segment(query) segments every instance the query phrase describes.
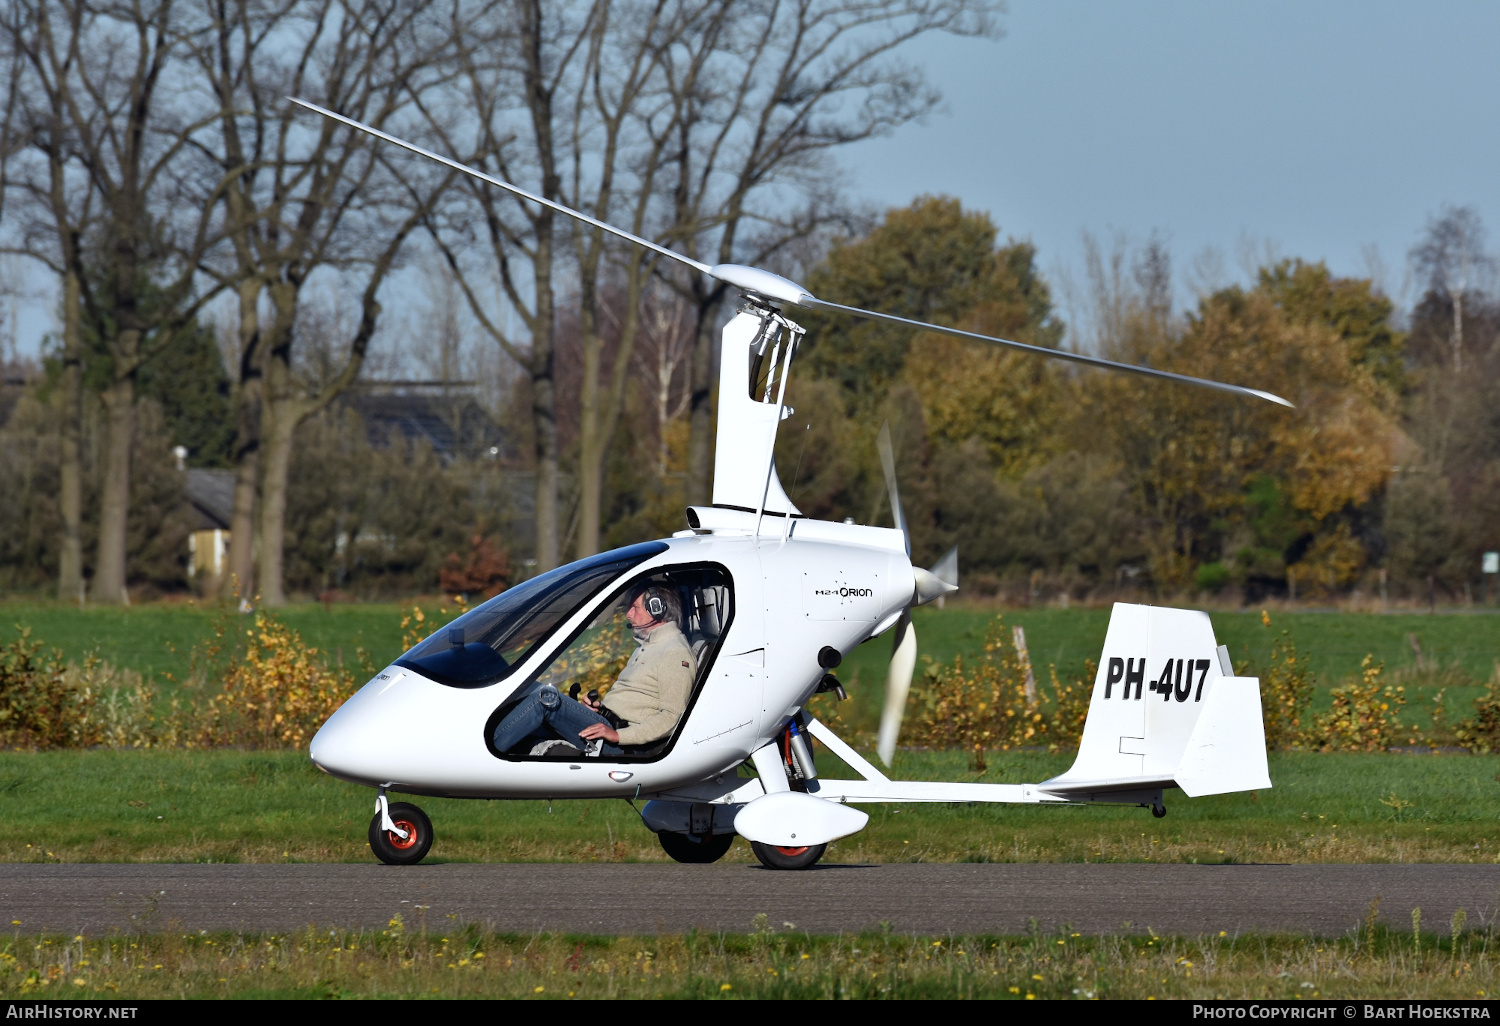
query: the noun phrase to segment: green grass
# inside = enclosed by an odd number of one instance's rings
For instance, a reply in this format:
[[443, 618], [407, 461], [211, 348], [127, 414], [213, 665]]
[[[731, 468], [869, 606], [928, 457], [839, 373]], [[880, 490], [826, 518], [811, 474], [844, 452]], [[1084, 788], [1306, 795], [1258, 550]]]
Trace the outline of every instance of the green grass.
[[[1253, 665], [1264, 663], [1282, 629], [1288, 628], [1325, 686], [1358, 674], [1361, 658], [1370, 653], [1392, 670], [1414, 666], [1415, 657], [1408, 635], [1416, 633], [1427, 660], [1442, 666], [1457, 665], [1479, 680], [1488, 679], [1500, 657], [1500, 616], [1485, 612], [1430, 615], [1407, 613], [1275, 612], [1269, 629], [1263, 626], [1259, 612], [1212, 612], [1211, 617], [1219, 642], [1228, 645], [1235, 660], [1248, 659]], [[961, 607], [938, 610], [931, 607], [915, 610], [914, 619], [922, 653], [944, 662], [959, 652], [979, 652], [988, 626], [998, 611], [1008, 626], [1024, 625], [1033, 662], [1039, 669], [1054, 664], [1061, 674], [1081, 674], [1086, 660], [1098, 660], [1111, 614], [1108, 608], [1086, 609], [1027, 608], [998, 610], [982, 607]], [[862, 646], [846, 661], [846, 667], [859, 670], [862, 679], [883, 679], [891, 642], [881, 637]]]
[[[33, 637], [58, 650], [70, 661], [79, 661], [90, 651], [115, 664], [160, 678], [167, 673], [181, 680], [186, 673], [194, 646], [212, 637], [215, 619], [226, 615], [222, 607], [185, 603], [161, 603], [128, 608], [92, 607], [81, 610], [60, 603], [0, 603], [0, 640], [9, 641], [15, 626], [31, 627]], [[300, 632], [305, 642], [325, 652], [333, 662], [342, 657], [347, 665], [357, 666], [357, 650], [363, 646], [376, 666], [385, 666], [399, 654], [401, 608], [396, 604], [302, 604], [285, 607], [276, 614]], [[226, 616], [231, 624], [249, 624], [250, 617]], [[437, 606], [434, 601], [424, 603], [429, 612]]]
[[[1483, 610], [1432, 615], [1411, 613], [1276, 612], [1270, 629], [1262, 624], [1259, 612], [1212, 612], [1217, 638], [1253, 667], [1263, 664], [1282, 629], [1290, 629], [1300, 651], [1308, 658], [1319, 682], [1313, 709], [1328, 708], [1330, 688], [1356, 675], [1366, 653], [1384, 662], [1389, 673], [1412, 669], [1416, 658], [1408, 637], [1416, 633], [1428, 664], [1457, 668], [1477, 682], [1489, 679], [1500, 656], [1500, 616]], [[0, 640], [10, 634], [11, 625], [31, 626], [33, 635], [74, 661], [93, 651], [113, 663], [151, 675], [184, 678], [194, 646], [210, 636], [215, 619], [225, 615], [221, 607], [182, 603], [79, 610], [62, 604], [12, 601], [0, 605]], [[375, 666], [385, 666], [399, 654], [401, 606], [393, 604], [300, 605], [277, 612], [332, 661], [357, 666], [357, 649], [364, 648]], [[1047, 667], [1054, 664], [1065, 679], [1083, 675], [1086, 662], [1099, 657], [1109, 618], [1109, 608], [1048, 608], [1003, 609], [1006, 624], [1025, 626], [1033, 661], [1044, 680]], [[991, 607], [954, 604], [947, 609], [921, 608], [913, 616], [922, 655], [941, 662], [981, 652], [985, 633], [998, 610]], [[881, 636], [851, 652], [838, 672], [854, 697], [844, 718], [856, 727], [871, 730], [878, 719], [890, 649], [889, 636]], [[1408, 692], [1415, 712], [1405, 719], [1421, 727], [1430, 721], [1424, 708], [1438, 688], [1421, 686]], [[1461, 718], [1480, 688], [1462, 686], [1448, 689], [1448, 707]], [[226, 617], [232, 623], [245, 623], [245, 618]]]
[[[1314, 754], [1272, 754], [1272, 790], [1195, 799], [1167, 792], [1168, 818], [1158, 821], [1140, 808], [977, 805], [870, 805], [871, 822], [864, 831], [832, 846], [827, 859], [846, 862], [955, 861], [1088, 862], [1115, 861], [1219, 862], [1500, 862], [1500, 757]], [[366, 841], [373, 792], [322, 776], [299, 752], [100, 751], [0, 754], [0, 811], [9, 827], [0, 843], [0, 861], [362, 862], [371, 860]], [[441, 861], [665, 861], [656, 839], [624, 801], [494, 802], [416, 798], [434, 821], [436, 840], [430, 859]], [[962, 754], [900, 752], [893, 776], [915, 779], [1038, 781], [1065, 769], [1071, 757], [1011, 752], [994, 757], [986, 774], [968, 772]], [[747, 863], [754, 856], [737, 840], [728, 859]], [[840, 775], [826, 751], [819, 756], [826, 776]]]
[[[1415, 632], [1430, 663], [1459, 666], [1479, 681], [1489, 678], [1500, 655], [1500, 617], [1485, 611], [1433, 615], [1409, 613], [1276, 612], [1271, 630], [1262, 625], [1259, 612], [1215, 612], [1211, 614], [1220, 642], [1228, 645], [1235, 658], [1262, 664], [1281, 629], [1288, 627], [1325, 686], [1356, 674], [1364, 654], [1371, 653], [1393, 670], [1412, 666], [1415, 659], [1408, 637]], [[75, 661], [91, 650], [120, 665], [148, 673], [181, 673], [192, 645], [208, 635], [220, 607], [185, 603], [164, 603], [127, 608], [95, 607], [81, 610], [58, 603], [0, 602], [0, 625], [31, 626], [34, 635]], [[340, 649], [352, 664], [356, 647], [365, 647], [379, 666], [399, 655], [401, 605], [372, 603], [331, 605], [299, 604], [277, 612], [310, 643], [333, 655]], [[1041, 669], [1054, 663], [1062, 674], [1081, 674], [1085, 661], [1099, 657], [1109, 618], [1109, 608], [1022, 608], [1002, 610], [1007, 625], [1025, 626], [1034, 663]], [[923, 654], [940, 661], [981, 650], [985, 631], [998, 610], [988, 607], [954, 605], [944, 610], [927, 607], [913, 614]], [[842, 675], [851, 678], [856, 671], [864, 684], [883, 681], [890, 641], [883, 636], [859, 648], [847, 658]]]
[[[1211, 612], [1218, 641], [1228, 646], [1235, 661], [1246, 660], [1253, 668], [1265, 664], [1281, 631], [1286, 628], [1317, 676], [1319, 687], [1313, 702], [1314, 710], [1328, 708], [1330, 688], [1358, 675], [1362, 658], [1368, 653], [1386, 664], [1388, 675], [1415, 667], [1416, 657], [1408, 636], [1416, 634], [1428, 665], [1459, 668], [1476, 681], [1489, 680], [1500, 657], [1500, 617], [1485, 611], [1433, 615], [1410, 613], [1275, 612], [1268, 629], [1257, 612]], [[931, 607], [916, 610], [913, 619], [922, 656], [941, 662], [982, 651], [985, 634], [998, 611], [1008, 626], [1024, 626], [1032, 660], [1042, 681], [1049, 666], [1055, 666], [1063, 680], [1082, 677], [1087, 660], [1098, 661], [1109, 622], [1110, 609], [1025, 608], [998, 610], [992, 608], [956, 606], [941, 611]], [[850, 654], [837, 674], [848, 683], [854, 701], [846, 718], [864, 728], [877, 723], [890, 653], [890, 638], [883, 636], [863, 645]], [[1449, 708], [1464, 715], [1480, 687], [1461, 687], [1448, 690]], [[1408, 693], [1414, 707], [1430, 700], [1437, 688], [1425, 687]], [[1408, 719], [1425, 726], [1429, 718], [1421, 713]]]
[[1290, 936], [1083, 936], [1070, 930], [1021, 936], [930, 937], [877, 933], [828, 937], [764, 926], [750, 933], [623, 936], [497, 934], [462, 925], [404, 923], [397, 918], [383, 931], [304, 930], [277, 935], [221, 933], [210, 935], [144, 934], [98, 938], [14, 934], [0, 938], [0, 997], [33, 999], [244, 998], [709, 998], [891, 998], [1134, 999], [1151, 998], [1326, 999], [1373, 998], [1474, 1000], [1494, 993], [1500, 976], [1491, 929], [1464, 929], [1478, 922], [1435, 924], [1420, 940], [1377, 924], [1336, 939]]

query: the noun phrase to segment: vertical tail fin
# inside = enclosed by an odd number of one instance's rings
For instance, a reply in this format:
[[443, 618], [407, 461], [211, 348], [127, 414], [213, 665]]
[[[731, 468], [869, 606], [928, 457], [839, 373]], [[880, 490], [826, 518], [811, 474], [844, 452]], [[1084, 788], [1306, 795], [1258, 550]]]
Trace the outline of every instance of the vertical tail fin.
[[1233, 677], [1226, 651], [1217, 645], [1207, 613], [1117, 602], [1113, 610], [1077, 758], [1068, 772], [1037, 786], [1055, 794], [1093, 795], [1176, 786], [1191, 796], [1271, 787], [1266, 758], [1258, 679]]

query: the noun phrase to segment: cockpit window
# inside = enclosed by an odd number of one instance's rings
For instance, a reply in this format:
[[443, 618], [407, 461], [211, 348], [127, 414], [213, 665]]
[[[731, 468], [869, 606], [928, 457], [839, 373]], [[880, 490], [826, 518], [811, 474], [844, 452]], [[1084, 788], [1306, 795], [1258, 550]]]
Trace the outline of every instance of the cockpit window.
[[648, 542], [606, 552], [550, 571], [508, 590], [472, 610], [418, 644], [397, 660], [397, 665], [410, 668], [440, 683], [463, 688], [482, 687], [505, 679], [530, 651], [560, 624], [618, 576], [668, 548], [664, 542]]

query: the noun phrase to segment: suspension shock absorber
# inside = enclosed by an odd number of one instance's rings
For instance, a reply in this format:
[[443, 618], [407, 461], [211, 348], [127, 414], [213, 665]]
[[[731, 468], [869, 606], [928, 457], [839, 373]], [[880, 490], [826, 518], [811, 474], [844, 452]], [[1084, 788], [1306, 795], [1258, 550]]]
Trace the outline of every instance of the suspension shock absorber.
[[799, 726], [798, 718], [794, 717], [788, 724], [786, 735], [787, 749], [796, 770], [803, 780], [810, 783], [817, 780], [818, 774], [807, 738]]

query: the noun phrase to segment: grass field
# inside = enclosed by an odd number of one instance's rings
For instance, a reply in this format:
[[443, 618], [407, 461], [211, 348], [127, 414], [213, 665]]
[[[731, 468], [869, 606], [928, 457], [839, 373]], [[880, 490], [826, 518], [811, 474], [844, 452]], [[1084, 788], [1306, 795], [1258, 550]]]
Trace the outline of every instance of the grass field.
[[[0, 603], [0, 640], [9, 641], [16, 627], [31, 627], [32, 636], [61, 651], [68, 660], [77, 661], [90, 651], [119, 666], [160, 677], [168, 673], [179, 679], [186, 675], [194, 646], [212, 636], [215, 620], [225, 615], [221, 607], [184, 603], [164, 603], [129, 607], [92, 607], [82, 610], [59, 603]], [[399, 654], [401, 608], [394, 604], [307, 604], [288, 606], [278, 613], [301, 633], [307, 644], [317, 647], [336, 662], [341, 655], [349, 666], [357, 665], [356, 651], [363, 646], [377, 666], [385, 666]], [[229, 623], [249, 623], [249, 618], [227, 617]], [[436, 602], [427, 602], [427, 610], [436, 609]]]
[[[1301, 652], [1308, 657], [1320, 683], [1313, 709], [1327, 708], [1329, 688], [1357, 674], [1362, 657], [1372, 653], [1392, 673], [1413, 668], [1417, 657], [1409, 639], [1415, 634], [1428, 665], [1459, 668], [1476, 682], [1490, 679], [1500, 658], [1500, 615], [1483, 610], [1432, 615], [1413, 613], [1276, 612], [1271, 629], [1264, 626], [1259, 612], [1218, 612], [1211, 614], [1219, 640], [1253, 667], [1263, 664], [1282, 629], [1289, 629]], [[182, 603], [79, 610], [58, 603], [0, 602], [0, 640], [10, 635], [12, 625], [29, 626], [37, 637], [75, 661], [91, 650], [111, 662], [149, 674], [184, 677], [194, 645], [209, 636], [220, 608]], [[332, 661], [357, 666], [356, 650], [364, 648], [375, 666], [385, 666], [399, 654], [401, 607], [392, 603], [287, 606], [280, 615]], [[1033, 662], [1043, 676], [1051, 664], [1066, 678], [1083, 674], [1087, 660], [1098, 659], [1109, 617], [1108, 608], [1023, 608], [1002, 611], [1007, 625], [1025, 626]], [[946, 609], [917, 609], [914, 619], [922, 655], [942, 662], [981, 651], [986, 630], [998, 611], [992, 607], [953, 605]], [[867, 729], [878, 719], [890, 644], [884, 636], [853, 651], [839, 672], [854, 697], [845, 719]], [[1478, 687], [1449, 688], [1449, 707], [1462, 716]], [[1430, 699], [1437, 687], [1421, 687], [1408, 693], [1415, 709]], [[1422, 726], [1429, 721], [1419, 710], [1408, 719]]]
[[[1134, 807], [947, 806], [868, 805], [872, 821], [863, 832], [831, 846], [827, 859], [846, 862], [953, 861], [1038, 862], [1500, 862], [1500, 757], [1312, 754], [1272, 754], [1272, 790], [1194, 799], [1168, 791], [1166, 820]], [[317, 773], [302, 753], [221, 751], [0, 752], [0, 811], [9, 826], [0, 842], [0, 861], [340, 862], [372, 860], [366, 843], [373, 793]], [[436, 839], [430, 859], [439, 861], [666, 861], [657, 841], [624, 801], [491, 802], [417, 798], [434, 822]], [[1020, 752], [996, 756], [985, 774], [970, 773], [959, 754], [900, 752], [895, 777], [1016, 782], [1041, 780], [1066, 768], [1072, 757]], [[746, 863], [754, 859], [745, 843], [737, 840], [727, 859]], [[819, 757], [826, 776], [839, 776], [836, 762], [824, 751]]]
[[1445, 998], [1484, 999], [1500, 985], [1490, 931], [1456, 921], [1432, 924], [1421, 939], [1376, 925], [1340, 938], [1208, 935], [1196, 937], [1092, 937], [1069, 931], [1020, 937], [923, 937], [876, 933], [826, 937], [770, 926], [746, 935], [704, 934], [639, 937], [497, 935], [452, 924], [433, 932], [393, 920], [385, 931], [304, 931], [279, 935], [136, 935], [99, 939], [13, 935], [0, 938], [0, 996], [36, 998], [532, 998], [952, 998], [1073, 999], [1116, 998]]
[[[1012, 997], [1475, 998], [1500, 988], [1489, 932], [1433, 923], [1421, 941], [1380, 927], [1342, 937], [1011, 937], [811, 936], [772, 925], [746, 935], [619, 937], [492, 935], [454, 923], [438, 934], [394, 921], [386, 931], [207, 936], [143, 935], [102, 939], [0, 935], [0, 997], [274, 997]], [[1219, 862], [1500, 862], [1500, 757], [1272, 753], [1270, 790], [1193, 800], [1169, 791], [1164, 821], [1137, 807], [872, 806], [868, 829], [829, 848], [829, 861]], [[0, 810], [10, 827], [0, 845], [0, 862], [164, 861], [327, 862], [372, 860], [365, 839], [372, 794], [317, 773], [301, 751], [97, 751], [0, 752]], [[1252, 613], [1214, 613], [1217, 635], [1239, 659], [1262, 663], [1281, 628], [1288, 627], [1320, 676], [1318, 707], [1369, 651], [1394, 671], [1412, 668], [1414, 632], [1428, 661], [1486, 679], [1500, 650], [1500, 620], [1491, 615], [1276, 613], [1270, 630]], [[483, 802], [417, 798], [436, 823], [432, 861], [666, 861], [658, 843], [625, 802]], [[78, 611], [55, 604], [0, 604], [0, 624], [21, 623], [74, 660], [89, 652], [157, 677], [184, 675], [193, 646], [209, 635], [217, 610], [183, 604]], [[398, 655], [400, 607], [393, 605], [292, 606], [282, 614], [312, 644], [352, 666], [361, 646], [379, 666]], [[1108, 620], [1106, 609], [1007, 610], [1006, 623], [1026, 626], [1034, 663], [1074, 676], [1098, 653]], [[1042, 780], [1068, 767], [1071, 754], [991, 753], [986, 773], [972, 772], [963, 754], [901, 751], [893, 777], [1014, 782]], [[918, 610], [916, 623], [924, 654], [940, 660], [979, 652], [994, 609]], [[852, 653], [839, 675], [852, 686], [854, 724], [868, 726], [879, 708], [888, 650], [882, 638]], [[837, 759], [818, 753], [825, 776], [843, 775]], [[737, 840], [726, 859], [751, 862], [748, 845]], [[1450, 708], [1458, 709], [1469, 688], [1450, 694]]]

